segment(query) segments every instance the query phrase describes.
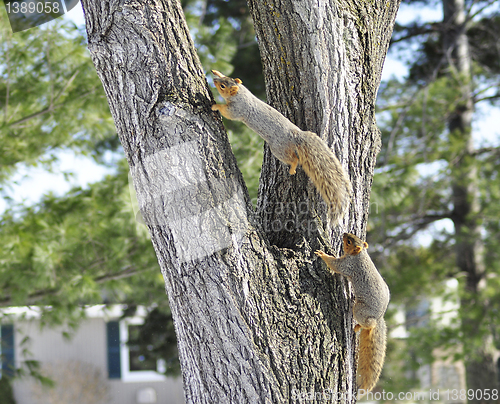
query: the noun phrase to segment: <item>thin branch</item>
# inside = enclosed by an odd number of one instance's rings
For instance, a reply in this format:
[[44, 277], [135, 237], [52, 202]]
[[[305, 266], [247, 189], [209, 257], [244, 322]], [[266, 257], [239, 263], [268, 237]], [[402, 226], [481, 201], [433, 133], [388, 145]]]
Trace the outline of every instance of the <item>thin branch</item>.
[[477, 156], [486, 153], [500, 154], [500, 147], [496, 146], [498, 147], [486, 147], [479, 149], [476, 150], [471, 153], [473, 156]]
[[498, 93], [496, 94], [491, 96], [487, 96], [482, 98], [477, 98], [475, 99], [475, 103], [478, 103], [482, 101], [491, 100], [489, 101], [493, 100], [500, 99], [500, 93]]
[[[147, 271], [147, 269], [138, 270], [130, 266], [118, 272], [114, 273], [108, 273], [94, 278], [94, 282], [97, 284], [102, 284], [109, 281], [122, 279], [134, 276], [135, 275]], [[23, 303], [26, 305], [30, 305], [34, 304], [38, 301], [45, 297], [50, 296], [55, 296], [59, 295], [62, 289], [61, 286], [57, 288], [51, 288], [43, 289], [28, 295], [26, 302]], [[0, 307], [9, 306], [13, 304], [12, 295], [8, 295], [0, 299]]]
[[131, 266], [117, 273], [111, 273], [105, 274], [95, 278], [94, 280], [96, 284], [100, 284], [113, 280], [118, 280], [134, 276], [134, 275], [148, 271], [145, 269], [138, 270]]
[[475, 17], [481, 13], [487, 8], [491, 6], [493, 4], [497, 2], [497, 0], [491, 0], [484, 5], [484, 6], [479, 8], [475, 13], [472, 13], [472, 8], [475, 4], [480, 2], [476, 0], [475, 0], [467, 11], [466, 16], [466, 22], [470, 21]]
[[[64, 87], [56, 96], [51, 102], [49, 106], [28, 116], [27, 116], [9, 124], [9, 126], [14, 126], [19, 125], [36, 117], [48, 113], [52, 112], [57, 109], [58, 106], [64, 105], [64, 103], [54, 104], [64, 93], [72, 83], [80, 71], [78, 69], [68, 81]], [[77, 97], [80, 98], [82, 97]]]
[[14, 126], [19, 125], [34, 118], [52, 111], [52, 109], [49, 105], [49, 107], [43, 109], [25, 117], [20, 119], [19, 120], [9, 124], [9, 126]]
[[397, 242], [407, 240], [412, 238], [416, 234], [420, 231], [424, 229], [434, 222], [444, 219], [448, 219], [452, 217], [452, 212], [446, 212], [439, 214], [430, 214], [419, 216], [415, 216], [405, 221], [406, 225], [397, 235], [387, 237], [384, 243], [384, 247], [389, 247], [393, 245]]
[[[426, 24], [422, 26], [413, 25], [413, 26], [406, 27], [398, 26], [403, 28], [404, 31], [409, 32], [403, 36], [396, 39], [391, 39], [391, 45], [400, 42], [419, 36], [428, 34], [440, 31], [442, 23], [435, 22], [437, 23], [432, 23]], [[396, 33], [396, 26], [394, 30]]]

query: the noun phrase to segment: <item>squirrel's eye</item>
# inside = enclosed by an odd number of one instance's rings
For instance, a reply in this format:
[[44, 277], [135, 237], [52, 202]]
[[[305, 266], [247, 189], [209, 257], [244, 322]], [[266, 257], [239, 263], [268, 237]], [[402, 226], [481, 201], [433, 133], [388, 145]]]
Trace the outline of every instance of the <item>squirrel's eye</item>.
[[225, 89], [225, 85], [223, 84], [220, 85], [221, 89]]

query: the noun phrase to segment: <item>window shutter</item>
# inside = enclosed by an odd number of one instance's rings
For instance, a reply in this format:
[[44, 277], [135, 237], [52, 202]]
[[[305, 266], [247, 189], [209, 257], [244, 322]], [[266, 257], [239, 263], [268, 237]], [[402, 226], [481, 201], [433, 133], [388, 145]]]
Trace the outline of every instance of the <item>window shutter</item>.
[[112, 321], [107, 323], [107, 331], [108, 373], [110, 379], [121, 379], [121, 369], [120, 348], [120, 344], [119, 321]]
[[1, 326], [0, 330], [1, 344], [0, 348], [1, 356], [1, 371], [2, 376], [14, 377], [15, 368], [14, 347], [14, 326], [11, 324], [5, 324]]

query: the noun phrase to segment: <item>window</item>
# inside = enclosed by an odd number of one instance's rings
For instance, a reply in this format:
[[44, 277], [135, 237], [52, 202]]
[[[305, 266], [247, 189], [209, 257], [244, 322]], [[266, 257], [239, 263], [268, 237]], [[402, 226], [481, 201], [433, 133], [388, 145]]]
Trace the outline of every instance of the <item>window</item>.
[[14, 326], [11, 324], [4, 324], [0, 326], [0, 337], [1, 371], [0, 375], [3, 376], [3, 375], [11, 377], [13, 376], [15, 371], [14, 350]]
[[430, 301], [423, 299], [422, 300], [415, 302], [409, 307], [407, 308], [406, 315], [406, 319], [407, 327], [427, 327], [429, 322], [430, 308]]
[[129, 365], [130, 371], [141, 371], [145, 370], [152, 371], [157, 371], [157, 361], [151, 353], [152, 347], [148, 347], [145, 352], [139, 345], [131, 345], [130, 341], [136, 340], [139, 336], [140, 329], [140, 325], [128, 325], [128, 337], [129, 361]]
[[121, 370], [120, 347], [120, 342], [119, 321], [112, 321], [107, 323], [107, 342], [108, 376], [111, 379], [121, 379]]
[[127, 382], [140, 381], [161, 381], [167, 378], [162, 374], [165, 370], [165, 365], [164, 361], [155, 359], [147, 350], [143, 351], [137, 346], [127, 344], [128, 340], [133, 340], [137, 335], [143, 320], [140, 316], [119, 321], [112, 321], [107, 323], [108, 359], [108, 373], [110, 379], [120, 379]]

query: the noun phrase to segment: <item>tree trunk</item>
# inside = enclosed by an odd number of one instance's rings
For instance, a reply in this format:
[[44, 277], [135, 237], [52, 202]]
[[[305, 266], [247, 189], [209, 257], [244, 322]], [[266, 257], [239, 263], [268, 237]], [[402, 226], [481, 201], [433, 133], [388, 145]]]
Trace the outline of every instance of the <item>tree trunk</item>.
[[[443, 0], [444, 32], [444, 48], [450, 75], [459, 85], [459, 99], [448, 123], [451, 143], [459, 146], [460, 153], [452, 164], [452, 198], [454, 208], [452, 218], [455, 228], [456, 250], [456, 261], [459, 271], [466, 275], [464, 292], [461, 297], [462, 329], [467, 338], [464, 342], [467, 389], [485, 392], [485, 389], [499, 389], [496, 367], [491, 350], [493, 349], [491, 338], [477, 334], [482, 320], [481, 292], [484, 281], [485, 268], [480, 224], [478, 219], [480, 211], [477, 168], [474, 153], [472, 133], [472, 117], [474, 108], [472, 86], [471, 60], [466, 31], [466, 16], [464, 0]], [[478, 400], [474, 398], [468, 402], [477, 403], [497, 402], [497, 400]]]
[[[364, 236], [373, 168], [380, 141], [374, 121], [374, 103], [398, 1], [383, 6], [356, 3], [328, 4], [321, 10], [298, 1], [285, 6], [266, 3], [268, 20], [259, 15], [262, 5], [251, 4], [263, 56], [270, 100], [304, 129], [315, 130], [331, 143], [350, 174], [355, 192], [348, 221], [333, 232], [324, 226], [324, 210], [316, 207], [317, 197], [303, 173], [290, 178], [285, 167], [266, 154], [261, 179], [259, 209], [254, 212], [219, 118], [209, 109], [213, 101], [178, 2], [163, 0], [112, 1], [83, 0], [90, 51], [104, 88], [129, 165], [143, 219], [147, 223], [165, 282], [176, 329], [187, 403], [276, 403], [303, 402], [305, 395], [313, 402], [355, 402], [355, 353], [351, 299], [344, 280], [328, 275], [319, 259], [314, 258], [313, 249], [332, 236], [337, 247], [342, 229]], [[305, 202], [305, 210], [276, 209], [277, 205], [292, 207]], [[281, 36], [264, 32], [286, 27]], [[280, 226], [288, 219], [297, 226]], [[278, 229], [266, 225], [278, 222]]]
[[[331, 241], [338, 251], [341, 241], [341, 234], [347, 229], [360, 236], [365, 235], [369, 209], [369, 200], [375, 160], [380, 147], [380, 135], [375, 123], [374, 103], [399, 1], [379, 2], [336, 1], [316, 3], [298, 0], [287, 3], [248, 0], [259, 44], [266, 82], [268, 102], [302, 129], [315, 132], [327, 141], [350, 174], [354, 192], [349, 218], [342, 225], [333, 230]], [[258, 207], [264, 230], [272, 243], [282, 247], [293, 248], [304, 236], [304, 225], [289, 229], [285, 224], [291, 220], [313, 224], [306, 229], [314, 228], [316, 212], [324, 218], [324, 205], [317, 203], [319, 197], [303, 172], [293, 178], [288, 175], [286, 167], [277, 161], [266, 146], [260, 184]], [[284, 198], [307, 209], [283, 209], [282, 202]], [[276, 187], [284, 191], [282, 200], [276, 198]], [[314, 239], [315, 234], [307, 234]]]

